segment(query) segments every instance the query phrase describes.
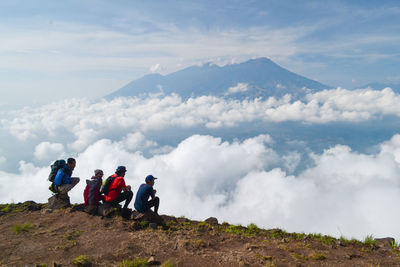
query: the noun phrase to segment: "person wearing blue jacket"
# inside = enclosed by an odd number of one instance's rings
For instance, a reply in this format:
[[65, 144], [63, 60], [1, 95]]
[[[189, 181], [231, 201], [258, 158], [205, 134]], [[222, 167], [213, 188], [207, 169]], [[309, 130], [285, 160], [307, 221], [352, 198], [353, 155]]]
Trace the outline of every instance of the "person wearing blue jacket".
[[[136, 197], [134, 205], [135, 209], [139, 212], [144, 213], [150, 210], [151, 207], [154, 207], [154, 212], [158, 214], [159, 202], [160, 202], [159, 198], [155, 196], [156, 190], [153, 189], [153, 186], [156, 178], [151, 175], [148, 175], [145, 179], [145, 184], [140, 185], [140, 186], [136, 195]], [[149, 197], [151, 197], [151, 200], [149, 201]]]
[[71, 177], [73, 171], [76, 165], [76, 160], [73, 158], [68, 158], [67, 163], [65, 166], [59, 169], [54, 179], [54, 183], [57, 189], [58, 193], [63, 194], [67, 194], [75, 185], [79, 183], [80, 179], [81, 178], [75, 177]]

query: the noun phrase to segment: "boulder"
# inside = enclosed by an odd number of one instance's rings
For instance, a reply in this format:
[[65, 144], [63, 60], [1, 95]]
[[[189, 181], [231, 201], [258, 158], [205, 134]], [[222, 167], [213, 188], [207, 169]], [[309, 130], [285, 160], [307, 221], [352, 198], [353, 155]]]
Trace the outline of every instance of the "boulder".
[[395, 243], [395, 239], [391, 237], [388, 237], [384, 238], [377, 238], [375, 239], [376, 243], [376, 245], [380, 248], [389, 248], [391, 249], [393, 244]]
[[68, 195], [66, 194], [56, 194], [48, 199], [48, 204], [46, 208], [49, 209], [58, 209], [63, 208], [70, 207], [70, 199]]
[[98, 211], [98, 206], [96, 205], [88, 205], [84, 207], [84, 212], [85, 212], [92, 215], [96, 215]]
[[162, 217], [156, 213], [150, 210], [144, 213], [141, 213], [137, 211], [133, 211], [131, 217], [131, 219], [139, 221], [147, 221], [150, 225], [150, 223], [154, 223], [157, 225], [162, 225], [163, 221]]
[[218, 219], [214, 217], [210, 217], [206, 219], [205, 222], [210, 223], [208, 224], [213, 224], [218, 225]]

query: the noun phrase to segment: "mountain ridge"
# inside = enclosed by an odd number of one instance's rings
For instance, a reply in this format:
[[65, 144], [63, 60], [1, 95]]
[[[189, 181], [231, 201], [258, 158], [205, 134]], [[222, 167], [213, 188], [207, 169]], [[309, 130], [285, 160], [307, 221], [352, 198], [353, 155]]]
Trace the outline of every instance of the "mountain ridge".
[[[252, 59], [242, 63], [219, 66], [211, 63], [207, 63], [201, 66], [191, 66], [164, 76], [160, 74], [149, 74], [131, 82], [121, 88], [106, 96], [105, 98], [110, 99], [121, 96], [135, 96], [137, 97], [153, 93], [160, 93], [169, 94], [176, 93], [185, 99], [205, 95], [210, 95], [226, 97], [226, 96], [238, 99], [261, 97], [266, 98], [271, 96], [280, 97], [286, 94], [290, 94], [296, 98], [301, 98], [307, 93], [326, 89], [331, 87], [307, 78], [285, 69], [281, 67], [270, 59], [264, 57], [262, 58]], [[243, 89], [229, 93], [228, 89], [242, 84]]]

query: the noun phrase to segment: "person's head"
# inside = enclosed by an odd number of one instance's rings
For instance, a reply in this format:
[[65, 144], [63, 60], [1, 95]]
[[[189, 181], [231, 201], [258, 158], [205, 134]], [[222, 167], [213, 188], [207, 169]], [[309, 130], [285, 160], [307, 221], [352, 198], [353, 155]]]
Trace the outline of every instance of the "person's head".
[[103, 172], [102, 170], [98, 169], [97, 168], [94, 172], [95, 176], [99, 178], [102, 178], [104, 173]]
[[154, 185], [155, 179], [158, 179], [154, 177], [155, 176], [149, 175], [147, 176], [146, 176], [145, 180], [146, 184], [153, 185]]
[[118, 166], [115, 173], [119, 176], [120, 176], [124, 177], [126, 172], [127, 171], [125, 166]]
[[74, 170], [74, 169], [76, 165], [76, 160], [73, 158], [68, 158], [67, 160], [67, 164], [70, 169], [73, 170]]

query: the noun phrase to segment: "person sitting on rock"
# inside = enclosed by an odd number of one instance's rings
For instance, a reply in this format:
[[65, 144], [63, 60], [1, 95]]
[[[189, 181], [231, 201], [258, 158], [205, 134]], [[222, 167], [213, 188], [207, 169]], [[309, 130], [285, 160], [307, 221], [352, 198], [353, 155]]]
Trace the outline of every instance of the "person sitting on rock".
[[125, 202], [123, 208], [126, 210], [133, 197], [133, 193], [131, 190], [131, 186], [125, 184], [124, 175], [125, 177], [126, 171], [127, 171], [125, 166], [119, 166], [116, 170], [115, 174], [106, 179], [112, 179], [112, 181], [108, 188], [108, 192], [104, 196], [104, 198], [105, 202], [110, 204], [114, 206], [115, 205], [125, 200]]
[[91, 214], [93, 214], [97, 213], [97, 210], [99, 205], [100, 200], [104, 200], [104, 198], [100, 193], [100, 189], [102, 185], [103, 170], [97, 169], [95, 170], [94, 171], [94, 176], [92, 176], [90, 180], [86, 180], [87, 185], [84, 191], [84, 203], [85, 211]]
[[67, 160], [67, 164], [63, 167], [59, 169], [54, 179], [54, 183], [59, 194], [66, 195], [75, 185], [79, 183], [80, 179], [81, 178], [75, 177], [71, 177], [73, 171], [76, 165], [76, 160], [73, 158], [68, 158]]
[[[138, 190], [135, 201], [134, 206], [137, 211], [141, 213], [145, 213], [149, 211], [151, 207], [154, 207], [154, 212], [158, 214], [159, 202], [160, 202], [159, 198], [155, 196], [156, 192], [156, 191], [153, 187], [156, 178], [151, 175], [148, 175], [145, 179], [145, 184], [141, 184], [141, 185]], [[150, 198], [151, 196], [151, 200], [147, 200]]]

